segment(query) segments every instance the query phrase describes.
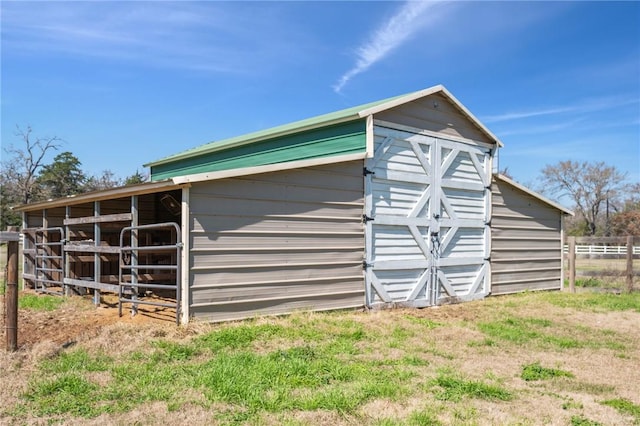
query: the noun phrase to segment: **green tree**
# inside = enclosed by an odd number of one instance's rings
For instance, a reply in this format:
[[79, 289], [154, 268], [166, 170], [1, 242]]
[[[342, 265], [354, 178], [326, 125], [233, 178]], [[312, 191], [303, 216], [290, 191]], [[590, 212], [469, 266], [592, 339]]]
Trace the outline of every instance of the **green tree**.
[[587, 235], [595, 235], [598, 230], [598, 225], [601, 220], [602, 211], [605, 204], [614, 205], [624, 187], [625, 173], [620, 172], [615, 166], [610, 166], [602, 162], [576, 162], [569, 160], [561, 161], [554, 165], [548, 165], [542, 170], [543, 180], [548, 192], [558, 196], [566, 196], [574, 202], [574, 209], [579, 217], [583, 218]]
[[81, 168], [81, 163], [79, 159], [70, 152], [66, 151], [57, 155], [51, 164], [43, 166], [41, 172], [38, 177], [38, 183], [41, 185], [43, 193], [47, 198], [58, 198], [70, 195], [74, 195], [82, 192], [83, 186], [86, 180], [84, 173]]
[[141, 173], [137, 170], [135, 170], [137, 171], [133, 174], [124, 179], [124, 185], [131, 185], [143, 183], [147, 180], [146, 176]]

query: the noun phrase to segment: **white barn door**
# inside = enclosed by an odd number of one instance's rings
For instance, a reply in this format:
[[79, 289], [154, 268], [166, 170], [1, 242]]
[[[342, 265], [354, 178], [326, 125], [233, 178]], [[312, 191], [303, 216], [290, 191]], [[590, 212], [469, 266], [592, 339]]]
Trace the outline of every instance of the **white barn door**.
[[394, 303], [412, 306], [428, 306], [443, 303], [448, 299], [467, 300], [484, 297], [489, 291], [489, 235], [488, 220], [490, 213], [490, 149], [405, 131], [375, 126], [375, 157], [366, 161], [365, 180], [366, 267], [366, 301], [368, 306], [387, 303]]

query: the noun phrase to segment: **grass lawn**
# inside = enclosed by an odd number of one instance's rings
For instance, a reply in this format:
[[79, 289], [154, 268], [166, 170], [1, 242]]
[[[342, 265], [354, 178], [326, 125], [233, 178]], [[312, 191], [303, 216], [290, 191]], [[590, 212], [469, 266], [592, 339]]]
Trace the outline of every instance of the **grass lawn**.
[[[636, 390], [640, 379], [640, 294], [573, 294], [554, 292], [495, 297], [477, 302], [429, 309], [362, 312], [299, 313], [288, 316], [214, 325], [196, 323], [182, 328], [166, 323], [117, 323], [107, 326], [67, 347], [34, 345], [17, 353], [0, 356], [0, 379], [7, 384], [0, 389], [0, 424], [86, 423], [97, 424], [153, 424], [175, 422], [198, 424], [365, 424], [369, 425], [510, 424], [640, 424], [640, 398]], [[50, 319], [70, 301], [57, 305], [31, 303], [25, 309], [44, 311]]]

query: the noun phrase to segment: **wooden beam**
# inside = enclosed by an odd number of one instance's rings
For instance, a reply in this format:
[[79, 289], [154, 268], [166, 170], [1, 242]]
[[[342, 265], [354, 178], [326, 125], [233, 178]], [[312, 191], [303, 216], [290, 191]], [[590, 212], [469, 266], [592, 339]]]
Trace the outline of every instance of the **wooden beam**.
[[623, 236], [619, 237], [575, 237], [576, 244], [603, 244], [612, 243], [622, 245], [626, 244], [628, 237]]
[[[93, 254], [80, 255], [76, 254], [68, 254], [65, 259], [72, 263], [82, 263], [93, 262], [95, 258]], [[106, 262], [110, 261], [115, 259], [115, 254], [111, 254], [111, 257], [103, 254], [101, 257], [101, 261]]]
[[112, 292], [117, 293], [119, 289], [118, 285], [97, 282], [85, 280], [80, 280], [68, 278], [64, 278], [64, 284], [69, 285], [86, 288], [89, 288], [97, 290], [108, 291]]
[[[169, 281], [167, 280], [175, 281], [176, 277], [175, 273], [167, 272], [162, 273], [138, 273], [138, 279], [142, 284], [146, 282], [153, 281]], [[101, 275], [100, 282], [107, 283], [118, 283], [119, 275], [112, 274], [108, 275]], [[123, 274], [123, 280], [131, 280], [131, 274]]]
[[19, 234], [18, 232], [8, 231], [0, 231], [0, 241], [4, 242], [13, 241], [19, 241]]
[[[582, 271], [578, 270], [576, 272], [576, 276], [585, 277], [626, 277], [627, 283], [628, 285], [629, 273], [627, 270], [618, 269], [620, 270], [611, 269], [607, 270], [593, 270], [589, 271], [585, 270]], [[633, 276], [640, 277], [640, 272], [633, 271]]]
[[64, 225], [95, 224], [95, 223], [112, 222], [122, 222], [131, 221], [132, 216], [131, 213], [124, 213], [120, 214], [115, 214], [105, 215], [74, 218], [65, 219], [63, 222]]
[[[18, 346], [18, 266], [19, 248], [18, 239], [8, 241], [7, 248], [6, 288], [5, 303], [5, 319], [6, 347], [7, 351], [13, 352], [17, 350]], [[7, 233], [18, 235], [17, 227], [10, 226]]]
[[110, 253], [117, 254], [120, 252], [120, 248], [115, 246], [96, 246], [85, 244], [68, 244], [64, 246], [65, 252], [75, 252], [98, 253]]

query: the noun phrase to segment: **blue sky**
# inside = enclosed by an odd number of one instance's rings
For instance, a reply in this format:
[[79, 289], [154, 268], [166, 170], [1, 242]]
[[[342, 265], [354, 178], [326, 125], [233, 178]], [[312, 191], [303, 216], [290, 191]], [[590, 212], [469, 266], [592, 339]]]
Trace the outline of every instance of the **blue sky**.
[[500, 168], [507, 168], [516, 180], [535, 187], [542, 168], [559, 160], [604, 161], [628, 173], [630, 181], [640, 181], [640, 2], [206, 2], [1, 2], [2, 24], [1, 127], [2, 147], [21, 143], [14, 135], [16, 126], [31, 125], [38, 136], [57, 135], [66, 141], [62, 149], [75, 153], [87, 171], [96, 174], [107, 168], [123, 177], [142, 169], [142, 164], [201, 144], [436, 85], [443, 84], [506, 144], [500, 155]]

